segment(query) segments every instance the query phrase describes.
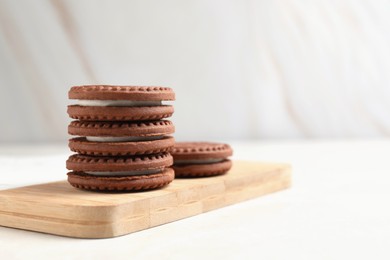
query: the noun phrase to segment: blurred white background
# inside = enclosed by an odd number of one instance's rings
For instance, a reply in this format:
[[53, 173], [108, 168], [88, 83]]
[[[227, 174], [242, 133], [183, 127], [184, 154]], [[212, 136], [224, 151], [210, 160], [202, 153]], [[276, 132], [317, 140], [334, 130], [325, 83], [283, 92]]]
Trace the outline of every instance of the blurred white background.
[[296, 0], [250, 1], [226, 0], [212, 1], [200, 0], [182, 1], [178, 0], [100, 1], [28, 1], [0, 0], [0, 143], [13, 142], [49, 142], [64, 141], [68, 138], [67, 125], [70, 121], [66, 113], [68, 89], [73, 85], [92, 84], [159, 85], [172, 87], [177, 95], [174, 120], [177, 140], [188, 140], [298, 138], [357, 138], [388, 137], [390, 133], [390, 2], [361, 0], [310, 1]]

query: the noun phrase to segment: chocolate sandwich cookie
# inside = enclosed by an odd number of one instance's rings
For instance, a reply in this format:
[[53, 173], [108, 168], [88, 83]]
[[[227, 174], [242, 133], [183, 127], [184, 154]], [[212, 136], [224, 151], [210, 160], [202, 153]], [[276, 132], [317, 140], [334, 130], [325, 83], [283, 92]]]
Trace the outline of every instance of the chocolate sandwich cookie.
[[165, 168], [161, 173], [145, 175], [135, 176], [110, 177], [102, 176], [98, 176], [98, 177], [78, 172], [72, 172], [68, 173], [68, 182], [73, 186], [77, 188], [88, 190], [105, 191], [133, 191], [150, 190], [160, 188], [165, 186], [169, 184], [174, 178], [174, 172], [172, 168]]
[[68, 128], [68, 133], [72, 135], [81, 136], [69, 140], [69, 146], [71, 150], [80, 154], [88, 155], [107, 156], [123, 156], [143, 154], [150, 154], [164, 152], [168, 151], [174, 144], [174, 138], [166, 135], [173, 134], [175, 130], [174, 125], [169, 120], [162, 120], [158, 121], [122, 122], [76, 121], [71, 122]]
[[232, 167], [232, 162], [227, 157], [231, 156], [233, 152], [230, 146], [226, 144], [199, 142], [180, 142], [175, 144], [171, 151], [171, 153], [174, 159], [174, 163], [175, 177], [202, 177], [220, 175], [226, 173]]
[[104, 157], [88, 156], [76, 154], [69, 157], [66, 163], [67, 169], [73, 171], [68, 173], [68, 180], [71, 185], [78, 188], [90, 190], [130, 191], [133, 190], [145, 190], [158, 188], [169, 184], [174, 178], [174, 171], [170, 168], [164, 168], [171, 166], [173, 162], [172, 156], [168, 153], [160, 153], [158, 154], [128, 157]]
[[69, 93], [69, 99], [76, 99], [75, 105], [68, 105], [68, 113], [71, 118], [86, 121], [137, 121], [158, 120], [164, 118], [169, 117], [173, 114], [174, 110], [171, 105], [163, 105], [161, 102], [175, 100], [175, 95], [171, 88], [163, 87], [120, 86], [102, 85], [88, 85], [86, 86], [75, 86], [70, 89]]

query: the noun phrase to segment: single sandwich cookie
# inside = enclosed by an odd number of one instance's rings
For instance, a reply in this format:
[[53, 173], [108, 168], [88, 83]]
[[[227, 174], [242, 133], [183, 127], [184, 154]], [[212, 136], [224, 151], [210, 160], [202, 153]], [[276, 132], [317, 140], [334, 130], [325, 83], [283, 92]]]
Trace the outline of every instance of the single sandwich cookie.
[[232, 166], [232, 162], [227, 157], [231, 156], [233, 152], [230, 146], [226, 144], [199, 142], [180, 142], [175, 144], [171, 151], [170, 151], [174, 159], [174, 163], [175, 177], [201, 177], [221, 175], [229, 171]]
[[151, 172], [155, 173], [160, 171], [164, 168], [173, 165], [173, 157], [167, 152], [156, 154], [125, 157], [106, 157], [90, 156], [75, 154], [70, 156], [66, 163], [67, 170], [72, 170], [78, 172], [84, 172], [93, 175], [118, 176], [119, 175], [139, 175], [148, 174], [145, 172]]
[[68, 127], [68, 134], [75, 135], [82, 137], [74, 138], [69, 140], [69, 146], [71, 150], [78, 153], [87, 155], [108, 156], [122, 156], [157, 153], [165, 152], [174, 146], [174, 138], [166, 135], [174, 133], [175, 129], [171, 121], [164, 120], [159, 121], [131, 122], [108, 122], [86, 121], [72, 121]]
[[88, 190], [109, 191], [135, 191], [148, 190], [160, 188], [165, 186], [172, 182], [174, 178], [174, 172], [172, 168], [164, 168], [160, 173], [145, 175], [123, 176], [110, 177], [104, 176], [94, 176], [80, 172], [68, 172], [68, 182], [73, 186], [77, 188]]
[[172, 156], [168, 153], [160, 153], [158, 154], [128, 157], [97, 157], [81, 155], [77, 154], [70, 156], [66, 163], [67, 169], [72, 170], [68, 175], [68, 180], [70, 184], [78, 188], [96, 190], [124, 190], [128, 191], [133, 190], [143, 190], [152, 189], [164, 186], [171, 182], [174, 177], [173, 171], [167, 167], [171, 166], [173, 162]]
[[69, 93], [69, 99], [76, 99], [75, 104], [68, 106], [68, 113], [71, 118], [86, 121], [135, 121], [158, 120], [164, 118], [169, 117], [173, 114], [174, 110], [172, 106], [162, 104], [163, 101], [168, 101], [175, 100], [175, 95], [172, 89], [164, 87], [152, 87], [130, 86], [90, 85], [88, 86], [75, 86], [70, 89]]

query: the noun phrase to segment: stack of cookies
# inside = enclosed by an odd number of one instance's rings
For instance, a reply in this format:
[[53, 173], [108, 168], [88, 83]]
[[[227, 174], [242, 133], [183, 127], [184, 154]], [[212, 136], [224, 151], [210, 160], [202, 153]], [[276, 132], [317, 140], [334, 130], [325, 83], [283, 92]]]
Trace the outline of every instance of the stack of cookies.
[[158, 87], [116, 86], [100, 85], [98, 86], [76, 86], [71, 88], [69, 92], [69, 98], [75, 100], [75, 104], [68, 106], [68, 113], [70, 117], [77, 120], [70, 123], [68, 130], [70, 135], [78, 136], [69, 140], [69, 146], [71, 150], [78, 153], [70, 156], [66, 164], [68, 169], [72, 171], [68, 173], [68, 182], [75, 187], [88, 190], [125, 191], [157, 189], [168, 184], [174, 179], [174, 171], [170, 167], [174, 162], [169, 152], [174, 144], [174, 138], [170, 135], [174, 133], [174, 126], [170, 121], [162, 119], [172, 116], [174, 110], [172, 106], [162, 104], [163, 101], [171, 101], [175, 99], [175, 95], [171, 88]]

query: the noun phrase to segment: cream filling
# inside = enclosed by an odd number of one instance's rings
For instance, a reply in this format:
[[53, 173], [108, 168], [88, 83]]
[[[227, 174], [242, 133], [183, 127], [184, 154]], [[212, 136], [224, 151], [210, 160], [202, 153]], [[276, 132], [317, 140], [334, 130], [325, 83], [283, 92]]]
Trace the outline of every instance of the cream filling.
[[219, 158], [215, 159], [207, 159], [189, 160], [176, 160], [175, 159], [174, 164], [207, 164], [221, 162], [225, 160], [225, 158]]
[[160, 106], [162, 105], [162, 101], [141, 101], [121, 100], [76, 100], [74, 105], [87, 106], [121, 106], [130, 107], [149, 106]]
[[128, 176], [145, 175], [154, 174], [158, 173], [162, 171], [162, 169], [148, 169], [150, 170], [131, 171], [118, 171], [114, 172], [102, 171], [98, 171], [92, 172], [86, 171], [84, 172], [91, 175], [102, 176]]
[[141, 141], [148, 141], [159, 140], [164, 138], [164, 136], [147, 136], [137, 137], [133, 136], [121, 137], [110, 137], [90, 136], [86, 136], [86, 138], [88, 141], [97, 142], [122, 142]]

